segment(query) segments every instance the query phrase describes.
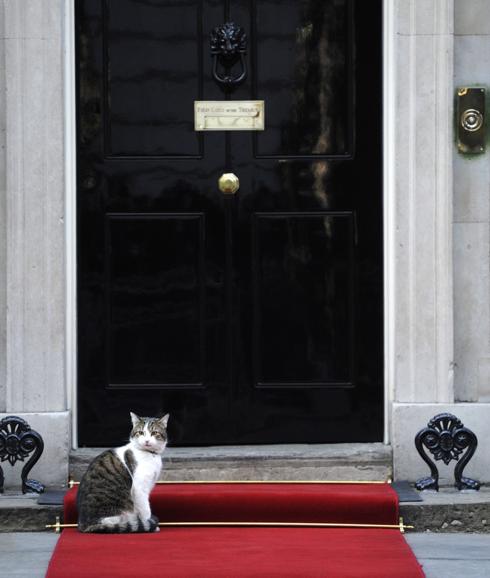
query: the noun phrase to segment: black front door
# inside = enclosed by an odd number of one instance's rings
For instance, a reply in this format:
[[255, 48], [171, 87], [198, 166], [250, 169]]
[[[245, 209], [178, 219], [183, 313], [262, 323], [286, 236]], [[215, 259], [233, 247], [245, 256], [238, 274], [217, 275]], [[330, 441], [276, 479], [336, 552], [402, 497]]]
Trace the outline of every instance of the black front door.
[[[173, 445], [374, 441], [382, 438], [383, 415], [382, 310], [381, 71], [381, 0], [78, 0], [77, 5], [79, 109], [78, 151], [79, 437], [81, 445], [120, 444], [128, 435], [130, 410], [147, 416], [170, 411], [170, 434]], [[265, 131], [194, 131], [194, 101], [264, 100]], [[235, 87], [214, 79], [210, 40], [211, 31], [225, 22], [234, 22], [245, 31], [243, 62], [220, 61], [218, 74], [234, 76], [246, 69], [246, 77]], [[224, 173], [235, 173], [241, 182], [235, 195], [221, 193], [217, 179]]]

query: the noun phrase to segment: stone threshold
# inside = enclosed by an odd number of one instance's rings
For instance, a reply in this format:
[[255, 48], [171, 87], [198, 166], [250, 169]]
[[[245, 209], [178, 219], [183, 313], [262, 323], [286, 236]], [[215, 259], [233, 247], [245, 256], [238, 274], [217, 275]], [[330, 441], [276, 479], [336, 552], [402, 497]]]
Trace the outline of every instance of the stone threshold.
[[[301, 444], [197, 447], [167, 448], [163, 457], [162, 479], [171, 480], [312, 480], [318, 479], [345, 480], [385, 480], [392, 477], [392, 447], [381, 443], [355, 443], [353, 444]], [[79, 480], [92, 459], [101, 452], [102, 448], [80, 448], [71, 452], [69, 471], [72, 479]]]

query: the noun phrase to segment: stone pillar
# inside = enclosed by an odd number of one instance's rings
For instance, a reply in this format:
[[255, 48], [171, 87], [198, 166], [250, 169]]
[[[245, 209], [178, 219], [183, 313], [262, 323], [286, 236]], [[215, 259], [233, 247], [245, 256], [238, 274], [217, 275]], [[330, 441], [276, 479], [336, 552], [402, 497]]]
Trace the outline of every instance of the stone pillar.
[[65, 376], [64, 168], [63, 117], [63, 0], [2, 0], [3, 26], [4, 82], [1, 88], [5, 106], [4, 110], [6, 154], [4, 189], [0, 206], [5, 226], [1, 246], [0, 260], [6, 284], [0, 294], [6, 306], [2, 311], [5, 331], [0, 346], [4, 343], [5, 366], [2, 376], [4, 394], [0, 416], [15, 414], [27, 420], [45, 439], [46, 450], [32, 476], [47, 484], [62, 483], [67, 480], [67, 457], [69, 445], [69, 415], [67, 411]]
[[395, 402], [450, 402], [454, 401], [453, 384], [452, 203], [453, 92], [453, 0], [398, 0], [396, 16], [396, 85], [396, 187], [396, 355]]
[[414, 479], [426, 473], [426, 467], [415, 452], [414, 437], [434, 414], [452, 409], [454, 404], [453, 297], [453, 234], [452, 221], [453, 199], [453, 114], [454, 0], [396, 0], [394, 15], [396, 90], [394, 109], [396, 173], [394, 201], [396, 205], [393, 225], [395, 240], [395, 308], [394, 332], [395, 348], [391, 441], [393, 445], [395, 478]]

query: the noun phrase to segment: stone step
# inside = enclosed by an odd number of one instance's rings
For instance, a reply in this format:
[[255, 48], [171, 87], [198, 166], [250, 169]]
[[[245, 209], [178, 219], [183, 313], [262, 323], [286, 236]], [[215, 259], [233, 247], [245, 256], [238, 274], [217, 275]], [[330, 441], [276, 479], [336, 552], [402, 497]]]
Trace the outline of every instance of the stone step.
[[[385, 480], [392, 477], [392, 454], [390, 445], [370, 444], [248, 446], [188, 448], [168, 448], [164, 455], [164, 464], [161, 479], [170, 481], [181, 480], [316, 480]], [[400, 512], [406, 524], [414, 524], [416, 531], [449, 532], [490, 532], [490, 489], [483, 487], [479, 492], [467, 491], [459, 492], [451, 488], [443, 488], [439, 493], [428, 491], [421, 493], [422, 502], [405, 502], [400, 504]], [[0, 496], [0, 531], [35, 531], [44, 530], [47, 523], [54, 523], [56, 516], [62, 514], [62, 506], [38, 505], [36, 495], [15, 495], [7, 493]], [[104, 449], [98, 448], [81, 448], [72, 452], [70, 456], [70, 468], [72, 479], [80, 480], [89, 462]]]
[[[428, 491], [420, 493], [422, 501], [418, 502], [401, 502], [400, 507], [400, 514], [404, 519], [405, 524], [415, 526], [415, 532], [467, 532], [490, 533], [490, 488], [483, 487], [480, 491], [458, 491], [453, 488], [442, 488], [439, 493]], [[37, 504], [38, 497], [34, 495], [5, 495], [0, 496], [0, 532], [17, 532], [42, 531], [46, 530], [45, 525], [55, 523], [55, 518], [62, 515], [62, 506], [44, 506]]]
[[0, 496], [0, 532], [23, 532], [44, 531], [47, 524], [55, 523], [56, 516], [62, 516], [63, 509], [61, 505], [50, 506], [46, 505], [40, 505], [37, 503], [39, 498], [37, 494], [24, 494], [7, 493]]
[[400, 514], [403, 518], [405, 524], [414, 526], [417, 532], [427, 531], [436, 532], [463, 532], [490, 533], [490, 487], [482, 487], [479, 491], [469, 490], [458, 491], [453, 487], [444, 487], [439, 492], [431, 491], [425, 491], [418, 494], [422, 497], [422, 502], [406, 502], [400, 504]]
[[[186, 448], [167, 448], [164, 454], [161, 479], [170, 481], [181, 480], [325, 480], [386, 480], [392, 476], [392, 451], [390, 446], [379, 443], [359, 444], [305, 444], [283, 445], [200, 447]], [[99, 448], [82, 448], [70, 452], [70, 477], [76, 481], [80, 480], [90, 461], [103, 450]]]

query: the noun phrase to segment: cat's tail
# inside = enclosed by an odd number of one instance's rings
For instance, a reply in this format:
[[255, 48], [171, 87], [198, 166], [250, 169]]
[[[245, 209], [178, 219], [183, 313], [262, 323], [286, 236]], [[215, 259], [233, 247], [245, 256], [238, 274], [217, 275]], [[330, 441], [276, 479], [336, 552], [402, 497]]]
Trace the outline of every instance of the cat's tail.
[[135, 514], [123, 514], [118, 516], [113, 516], [102, 518], [95, 522], [86, 524], [79, 522], [78, 528], [80, 532], [87, 533], [149, 533], [159, 531], [158, 520], [155, 516], [151, 516], [149, 519], [145, 520]]

